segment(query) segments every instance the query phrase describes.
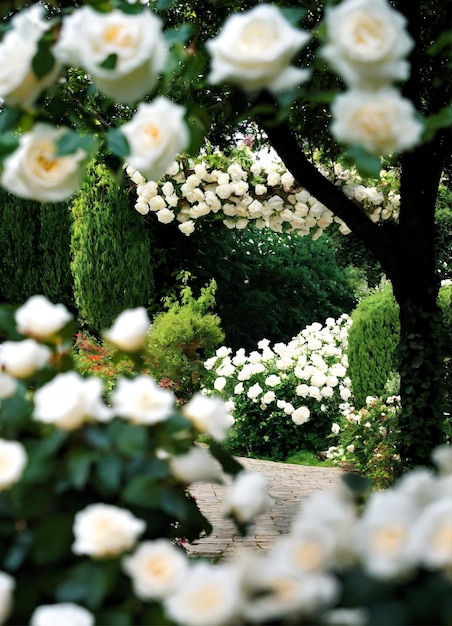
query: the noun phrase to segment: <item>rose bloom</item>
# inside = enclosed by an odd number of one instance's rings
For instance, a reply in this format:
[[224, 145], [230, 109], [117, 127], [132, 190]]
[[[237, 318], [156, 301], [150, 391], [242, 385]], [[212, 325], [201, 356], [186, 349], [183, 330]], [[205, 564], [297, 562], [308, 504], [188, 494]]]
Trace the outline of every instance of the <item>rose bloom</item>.
[[222, 482], [222, 472], [220, 464], [210, 453], [206, 448], [198, 446], [193, 446], [187, 453], [179, 455], [172, 456], [169, 462], [170, 470], [173, 476], [183, 483], [188, 485], [194, 482]]
[[32, 69], [32, 60], [38, 50], [38, 42], [50, 26], [50, 22], [44, 19], [44, 7], [39, 4], [23, 9], [13, 17], [10, 23], [11, 29], [6, 31], [0, 44], [0, 97], [8, 106], [30, 107], [44, 89], [54, 82], [59, 71], [59, 66], [56, 62], [48, 73], [39, 78], [35, 75]]
[[33, 418], [38, 421], [49, 424], [53, 424], [58, 428], [64, 430], [74, 430], [80, 427], [90, 418], [94, 418], [100, 421], [106, 421], [112, 418], [111, 410], [102, 402], [102, 381], [96, 377], [84, 378], [74, 371], [69, 371], [55, 376], [50, 382], [37, 389], [34, 396], [34, 405]]
[[331, 126], [331, 132], [338, 141], [361, 146], [371, 153], [383, 156], [409, 149], [417, 144], [423, 131], [423, 125], [416, 118], [416, 111], [410, 100], [401, 97], [395, 89], [387, 88], [372, 92], [357, 90], [350, 90], [336, 97], [332, 107], [333, 122]]
[[0, 345], [0, 370], [11, 376], [22, 379], [30, 377], [38, 370], [44, 367], [47, 363], [51, 355], [50, 349], [46, 346], [41, 345], [33, 339], [26, 339], [21, 341], [6, 341]]
[[103, 332], [103, 337], [112, 343], [118, 348], [127, 352], [136, 352], [142, 348], [148, 331], [150, 327], [150, 321], [146, 309], [142, 306], [134, 309], [128, 309], [122, 312], [115, 320], [113, 326], [109, 329]]
[[0, 492], [8, 488], [12, 485], [20, 480], [28, 459], [24, 446], [20, 442], [0, 439]]
[[187, 236], [188, 236], [194, 232], [195, 228], [195, 224], [194, 224], [193, 220], [188, 220], [184, 222], [180, 224], [179, 224], [178, 228], [181, 232]]
[[88, 155], [85, 151], [78, 149], [72, 154], [61, 156], [56, 155], [57, 150], [56, 143], [69, 129], [62, 127], [57, 128], [45, 123], [36, 123], [31, 131], [25, 133], [20, 136], [18, 148], [4, 160], [4, 168], [0, 178], [0, 185], [14, 195], [28, 199], [33, 199], [40, 202], [60, 202], [72, 196], [78, 187], [82, 177], [84, 163]]
[[291, 418], [294, 423], [298, 425], [301, 425], [309, 421], [310, 415], [310, 411], [308, 407], [302, 406], [297, 409], [291, 414]]
[[59, 603], [51, 605], [43, 605], [36, 608], [31, 617], [30, 626], [94, 626], [95, 622], [94, 615], [85, 608], [69, 602], [67, 603]]
[[171, 392], [158, 386], [156, 382], [148, 376], [141, 375], [132, 379], [128, 379], [124, 377], [119, 378], [115, 389], [110, 395], [113, 412], [117, 415], [128, 419], [137, 424], [144, 424], [151, 425], [166, 420], [171, 414], [174, 408], [175, 398]]
[[191, 421], [198, 432], [207, 434], [217, 441], [221, 441], [225, 439], [227, 431], [233, 423], [233, 418], [228, 414], [225, 403], [219, 397], [209, 397], [197, 391], [192, 397], [181, 409], [184, 416]]
[[187, 148], [189, 141], [189, 133], [184, 120], [185, 108], [172, 102], [164, 97], [158, 97], [150, 103], [140, 103], [135, 114], [130, 121], [122, 125], [120, 129], [129, 142], [130, 152], [127, 158], [128, 162], [143, 174], [147, 179], [157, 181], [164, 175], [167, 167], [174, 159], [178, 153], [182, 152]]
[[405, 80], [409, 73], [409, 65], [405, 58], [413, 46], [413, 41], [406, 31], [406, 19], [402, 14], [392, 8], [387, 0], [347, 0], [334, 7], [327, 8], [325, 16], [327, 31], [328, 43], [323, 49], [323, 56], [339, 74], [348, 85], [375, 88], [395, 80]]
[[6, 572], [0, 571], [0, 624], [4, 624], [6, 620], [9, 616], [12, 610], [13, 606], [13, 593], [15, 586], [15, 580], [8, 574]]
[[15, 314], [15, 319], [18, 331], [23, 334], [30, 336], [36, 339], [43, 340], [47, 339], [60, 331], [73, 316], [66, 308], [63, 304], [53, 304], [46, 299], [43, 295], [36, 295], [29, 298], [23, 306], [18, 309]]
[[[107, 12], [99, 12], [88, 6], [76, 10], [70, 15], [64, 18], [59, 40], [54, 48], [54, 54], [61, 62], [70, 66], [79, 66], [85, 69], [102, 92], [116, 101], [128, 104], [134, 103], [149, 93], [155, 84], [159, 73], [164, 69], [167, 58], [167, 47], [162, 31], [162, 22], [148, 8], [137, 14], [125, 13], [119, 10]], [[105, 62], [114, 58], [114, 67], [105, 67]]]
[[274, 502], [272, 497], [268, 494], [267, 489], [268, 479], [260, 473], [243, 470], [237, 475], [229, 492], [225, 497], [223, 503], [223, 508], [224, 515], [230, 515], [241, 524], [245, 524], [251, 522], [258, 515], [269, 510], [272, 506]]
[[205, 44], [211, 56], [211, 71], [208, 78], [210, 83], [215, 84], [227, 82], [236, 84], [248, 93], [266, 88], [274, 92], [291, 89], [307, 79], [309, 71], [291, 66], [290, 62], [298, 52], [307, 42], [310, 37], [308, 33], [294, 28], [276, 7], [263, 4], [243, 13], [236, 13], [229, 17], [218, 35]]
[[109, 557], [117, 555], [131, 549], [135, 544], [139, 536], [144, 532], [146, 525], [144, 521], [137, 518], [129, 511], [115, 506], [101, 503], [89, 505], [75, 515], [73, 529], [75, 541], [71, 548], [75, 554], [85, 554], [95, 557]]
[[146, 541], [140, 544], [132, 555], [124, 558], [122, 562], [122, 567], [126, 574], [131, 576], [134, 593], [140, 600], [147, 601], [156, 599], [160, 600], [179, 587], [188, 567], [188, 561], [182, 550], [178, 548], [167, 539], [163, 538], [152, 541]]
[[11, 376], [0, 371], [0, 400], [5, 398], [12, 397], [15, 393], [17, 386], [17, 380]]

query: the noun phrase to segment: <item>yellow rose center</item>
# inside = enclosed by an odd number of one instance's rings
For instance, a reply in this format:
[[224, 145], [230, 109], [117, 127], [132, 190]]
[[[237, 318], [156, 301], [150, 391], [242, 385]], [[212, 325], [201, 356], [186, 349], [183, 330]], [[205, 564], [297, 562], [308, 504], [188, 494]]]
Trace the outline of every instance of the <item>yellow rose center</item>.
[[272, 24], [266, 21], [257, 20], [243, 27], [240, 38], [240, 47], [243, 52], [254, 55], [258, 55], [263, 53], [269, 49], [278, 39], [278, 29]]
[[193, 607], [197, 610], [203, 611], [207, 611], [213, 608], [219, 604], [221, 600], [221, 595], [219, 592], [218, 587], [213, 584], [208, 584], [203, 587], [191, 595], [191, 603]]
[[154, 557], [148, 561], [146, 565], [146, 569], [149, 574], [154, 578], [163, 578], [167, 576], [168, 570], [166, 562], [162, 557], [158, 558]]
[[452, 552], [452, 524], [441, 526], [435, 535], [432, 543], [435, 550], [443, 552], [445, 551]]
[[129, 32], [121, 25], [116, 24], [112, 24], [106, 28], [103, 34], [103, 39], [106, 44], [122, 47], [128, 47], [132, 44], [132, 39]]
[[395, 553], [403, 543], [406, 537], [406, 528], [401, 525], [395, 525], [386, 527], [377, 530], [374, 536], [374, 545], [377, 551], [387, 555]]
[[302, 545], [297, 548], [295, 556], [295, 560], [297, 564], [301, 567], [306, 570], [314, 570], [319, 568], [322, 562], [322, 551], [320, 547], [317, 543], [308, 543]]

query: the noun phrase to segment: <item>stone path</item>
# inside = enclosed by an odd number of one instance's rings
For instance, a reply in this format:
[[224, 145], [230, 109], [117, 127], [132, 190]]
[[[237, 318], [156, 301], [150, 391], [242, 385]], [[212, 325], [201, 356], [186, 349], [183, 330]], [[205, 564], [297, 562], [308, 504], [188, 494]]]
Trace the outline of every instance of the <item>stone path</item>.
[[197, 501], [200, 509], [213, 526], [213, 532], [209, 537], [201, 538], [187, 547], [190, 555], [215, 559], [221, 557], [228, 560], [232, 558], [239, 552], [250, 549], [268, 550], [276, 536], [288, 533], [291, 520], [303, 499], [317, 491], [323, 490], [338, 482], [343, 473], [341, 469], [332, 467], [312, 467], [241, 458], [239, 460], [246, 469], [259, 472], [268, 477], [268, 490], [275, 502], [271, 510], [259, 516], [256, 522], [246, 537], [240, 537], [232, 521], [223, 518], [221, 510], [222, 496], [228, 485], [197, 483], [190, 487], [190, 491]]

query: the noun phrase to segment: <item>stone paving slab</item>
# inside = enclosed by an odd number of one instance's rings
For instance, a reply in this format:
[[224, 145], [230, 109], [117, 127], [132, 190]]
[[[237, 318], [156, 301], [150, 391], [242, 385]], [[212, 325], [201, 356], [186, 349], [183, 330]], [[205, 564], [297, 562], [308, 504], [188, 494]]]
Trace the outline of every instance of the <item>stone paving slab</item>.
[[268, 490], [275, 503], [270, 511], [259, 516], [246, 537], [241, 537], [231, 520], [223, 518], [222, 513], [223, 496], [229, 484], [222, 485], [206, 483], [196, 483], [190, 487], [191, 494], [196, 498], [199, 508], [214, 527], [211, 536], [201, 538], [188, 546], [188, 555], [213, 559], [221, 558], [228, 560], [234, 557], [237, 553], [252, 549], [256, 550], [268, 550], [277, 536], [288, 533], [292, 517], [298, 509], [303, 499], [316, 492], [327, 489], [338, 482], [344, 472], [339, 468], [302, 466], [254, 459], [242, 458], [238, 459], [247, 470], [257, 471], [268, 477]]

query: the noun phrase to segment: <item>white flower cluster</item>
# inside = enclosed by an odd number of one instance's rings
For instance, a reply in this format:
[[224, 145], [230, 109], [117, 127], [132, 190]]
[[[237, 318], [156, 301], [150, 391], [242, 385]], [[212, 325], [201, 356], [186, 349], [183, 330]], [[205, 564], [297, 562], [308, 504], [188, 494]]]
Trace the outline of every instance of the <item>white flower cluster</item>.
[[[249, 401], [260, 404], [262, 410], [285, 412], [295, 424], [301, 425], [310, 420], [310, 410], [306, 403], [314, 401], [320, 403], [320, 411], [326, 411], [331, 400], [339, 400], [344, 411], [348, 409], [348, 401], [351, 396], [351, 382], [347, 374], [348, 361], [346, 356], [348, 333], [351, 320], [345, 313], [337, 321], [329, 317], [323, 327], [320, 323], [312, 323], [287, 344], [277, 343], [271, 349], [269, 340], [261, 340], [258, 345], [258, 350], [252, 351], [248, 356], [243, 348], [233, 354], [230, 348], [222, 347], [217, 350], [216, 355], [205, 362], [205, 367], [214, 374], [213, 391], [231, 393], [232, 404], [237, 396], [246, 397]], [[291, 401], [287, 401], [288, 387], [288, 380], [292, 388]]]
[[[164, 177], [160, 181], [148, 180], [130, 164], [126, 166], [126, 172], [137, 187], [137, 199], [134, 207], [142, 216], [153, 212], [161, 223], [179, 222], [178, 227], [186, 236], [194, 232], [196, 220], [211, 215], [219, 216], [229, 229], [245, 229], [250, 223], [261, 229], [266, 227], [276, 232], [287, 230], [301, 236], [309, 235], [314, 239], [319, 238], [328, 227], [336, 223], [343, 235], [350, 232], [346, 225], [305, 189], [296, 185], [294, 178], [279, 159], [261, 156], [243, 148], [249, 166], [243, 164], [244, 159], [231, 157], [228, 165], [222, 168], [212, 166], [207, 158], [200, 157], [197, 161], [180, 158], [169, 165]], [[347, 197], [355, 199], [373, 221], [398, 217], [399, 195], [389, 190], [386, 185], [380, 188], [364, 186], [362, 178], [355, 171], [336, 165], [334, 171], [318, 166], [321, 172], [343, 190]], [[225, 157], [219, 152], [217, 157]]]
[[378, 155], [387, 155], [409, 149], [418, 143], [424, 127], [417, 118], [416, 111], [411, 101], [402, 97], [397, 89], [392, 86], [393, 81], [405, 80], [409, 74], [409, 65], [406, 59], [414, 44], [406, 28], [406, 20], [403, 15], [394, 9], [387, 0], [346, 0], [338, 5], [327, 8], [325, 18], [328, 42], [321, 51], [324, 57], [336, 71], [348, 87], [347, 91], [336, 98], [332, 106], [333, 123], [330, 130], [338, 140], [365, 148], [368, 152]]

